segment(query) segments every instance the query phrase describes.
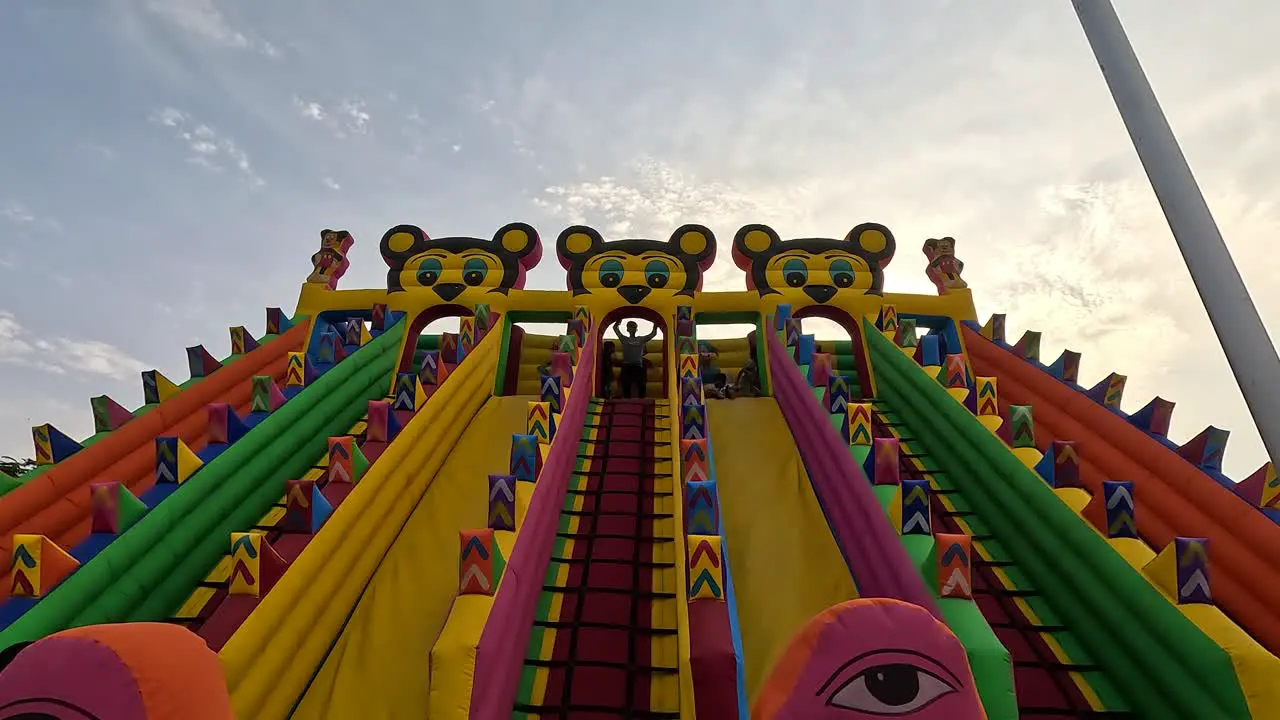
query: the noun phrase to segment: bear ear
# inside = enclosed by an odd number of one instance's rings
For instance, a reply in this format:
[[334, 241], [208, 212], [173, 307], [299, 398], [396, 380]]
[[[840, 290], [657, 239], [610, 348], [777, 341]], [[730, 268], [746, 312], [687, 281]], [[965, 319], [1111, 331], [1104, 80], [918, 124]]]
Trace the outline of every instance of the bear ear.
[[699, 269], [705, 272], [714, 261], [716, 253], [716, 241], [713, 232], [705, 226], [694, 224], [685, 224], [675, 230], [669, 239], [669, 243], [672, 247], [670, 252], [677, 257], [688, 257], [694, 259]]
[[733, 242], [733, 255], [735, 263], [742, 271], [750, 272], [754, 262], [757, 258], [769, 255], [781, 242], [781, 238], [773, 228], [763, 224], [748, 224], [739, 229], [735, 235]]
[[882, 268], [888, 265], [893, 257], [896, 247], [896, 241], [891, 231], [886, 227], [877, 223], [863, 223], [853, 227], [845, 237], [844, 241], [854, 246], [854, 251], [865, 259], [872, 268]]
[[431, 240], [422, 229], [413, 225], [398, 225], [388, 230], [382, 237], [380, 244], [380, 251], [385, 262], [390, 269], [397, 270], [402, 269], [405, 261], [426, 249]]
[[493, 242], [504, 251], [518, 259], [521, 267], [527, 270], [533, 268], [540, 261], [542, 254], [542, 248], [540, 238], [537, 232], [531, 225], [520, 222], [514, 222], [503, 226], [496, 231], [493, 237]]
[[558, 258], [563, 268], [568, 270], [576, 263], [599, 252], [604, 240], [601, 234], [593, 228], [583, 225], [574, 225], [561, 232], [557, 239], [557, 252]]

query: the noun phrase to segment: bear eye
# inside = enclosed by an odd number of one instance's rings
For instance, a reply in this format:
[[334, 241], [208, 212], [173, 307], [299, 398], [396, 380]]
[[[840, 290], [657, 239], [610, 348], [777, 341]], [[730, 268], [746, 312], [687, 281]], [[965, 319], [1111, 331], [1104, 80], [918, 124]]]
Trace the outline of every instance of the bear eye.
[[645, 280], [648, 285], [653, 288], [661, 288], [666, 286], [670, 278], [670, 270], [665, 262], [655, 259], [648, 262], [645, 267]]
[[488, 267], [484, 260], [477, 258], [472, 258], [465, 261], [463, 268], [462, 278], [465, 284], [472, 287], [477, 286], [484, 282], [488, 272]]
[[603, 261], [598, 272], [599, 280], [601, 285], [606, 288], [616, 288], [621, 284], [624, 272], [624, 266], [620, 261], [613, 259]]
[[808, 270], [803, 260], [797, 258], [793, 258], [786, 261], [783, 266], [783, 274], [784, 280], [788, 286], [795, 288], [801, 287], [806, 284], [808, 276]]
[[831, 262], [829, 270], [832, 282], [837, 288], [848, 288], [853, 286], [855, 277], [852, 265], [849, 261], [842, 259], [836, 259]]
[[417, 271], [416, 278], [419, 285], [426, 286], [430, 286], [438, 281], [442, 270], [442, 265], [439, 259], [435, 258], [426, 258], [421, 263]]

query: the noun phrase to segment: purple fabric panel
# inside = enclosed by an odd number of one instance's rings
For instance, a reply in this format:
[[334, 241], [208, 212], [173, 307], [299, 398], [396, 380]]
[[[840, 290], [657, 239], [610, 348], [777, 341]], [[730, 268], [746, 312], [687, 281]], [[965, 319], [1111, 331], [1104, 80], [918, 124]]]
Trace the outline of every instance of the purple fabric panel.
[[129, 666], [107, 645], [88, 638], [50, 637], [35, 643], [23, 650], [0, 677], [0, 704], [13, 714], [45, 712], [54, 717], [63, 717], [68, 705], [86, 714], [110, 720], [123, 720], [148, 717], [139, 686]]
[[894, 598], [921, 606], [941, 619], [939, 608], [886, 517], [863, 471], [853, 460], [848, 448], [818, 406], [807, 383], [775, 333], [767, 333], [767, 339], [774, 394], [809, 473], [812, 486], [825, 512], [832, 533], [843, 552], [861, 596]]
[[580, 356], [578, 368], [589, 369], [584, 373], [575, 373], [580, 381], [574, 385], [556, 431], [556, 436], [539, 476], [500, 585], [478, 644], [470, 716], [474, 720], [510, 720], [537, 604], [549, 562], [555, 534], [581, 437], [588, 403], [593, 393], [595, 360], [598, 332], [592, 332]]

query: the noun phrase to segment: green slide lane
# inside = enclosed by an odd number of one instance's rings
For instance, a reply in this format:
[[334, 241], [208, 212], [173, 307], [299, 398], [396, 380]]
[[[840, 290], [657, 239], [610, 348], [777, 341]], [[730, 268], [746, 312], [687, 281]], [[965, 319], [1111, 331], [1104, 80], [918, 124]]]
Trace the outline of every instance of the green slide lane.
[[366, 413], [367, 401], [385, 396], [398, 360], [398, 350], [406, 326], [404, 320], [334, 367], [232, 445], [13, 624], [0, 633], [0, 648], [45, 636], [66, 628], [100, 623], [165, 620], [227, 551], [229, 533], [253, 526], [284, 493], [287, 480], [302, 476], [327, 449], [327, 437], [342, 434]]
[[1186, 717], [1209, 718], [1248, 717], [1249, 713], [1229, 657], [1117, 554], [1105, 540], [1068, 508], [1036, 473], [1024, 465], [966, 409], [870, 324], [863, 322], [881, 401], [921, 440], [927, 440], [930, 459], [976, 513], [996, 542], [1040, 593], [1051, 611], [1069, 627], [1083, 649], [1094, 659], [1134, 711], [1146, 717]]
[[[937, 599], [945, 621], [966, 651], [979, 695], [989, 720], [1016, 720], [1019, 715], [1013, 684], [1014, 676], [1009, 652], [1000, 641], [975, 603], [969, 600], [950, 598], [938, 598], [937, 573], [935, 569], [935, 542], [932, 535], [899, 535], [899, 539], [919, 570], [926, 585]], [[834, 358], [834, 372], [850, 377], [850, 384], [856, 386], [857, 368], [849, 342], [830, 343]], [[886, 515], [898, 491], [898, 486], [877, 485], [872, 488]], [[849, 453], [860, 467], [872, 449], [865, 446], [850, 446]], [[823, 403], [825, 388], [812, 388], [817, 403]], [[842, 422], [839, 415], [829, 414], [832, 425], [839, 432]], [[801, 370], [807, 375], [807, 369], [802, 366]]]

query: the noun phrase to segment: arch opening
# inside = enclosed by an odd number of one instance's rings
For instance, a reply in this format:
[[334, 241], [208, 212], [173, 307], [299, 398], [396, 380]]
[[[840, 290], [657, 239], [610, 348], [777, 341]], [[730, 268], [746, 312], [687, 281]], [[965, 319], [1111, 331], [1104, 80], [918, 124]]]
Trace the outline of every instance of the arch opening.
[[799, 320], [811, 318], [829, 321], [843, 330], [848, 340], [831, 338], [830, 332], [824, 332], [828, 339], [817, 339], [818, 351], [834, 354], [834, 371], [841, 374], [856, 375], [861, 394], [860, 399], [868, 399], [873, 397], [870, 369], [865, 350], [860, 323], [845, 310], [827, 305], [809, 305], [794, 312], [793, 317]]
[[[667, 361], [670, 341], [666, 318], [653, 309], [640, 306], [619, 307], [608, 313], [597, 326], [599, 349], [595, 370], [597, 374], [596, 395], [600, 397], [619, 398], [626, 395], [622, 386], [623, 376], [623, 347], [618, 338], [618, 331], [626, 331], [628, 322], [633, 321], [637, 324], [637, 336], [644, 336], [652, 332], [654, 337], [645, 345], [643, 357], [644, 381], [643, 398], [666, 398], [669, 390], [668, 385]], [[652, 328], [644, 327], [647, 322]]]
[[550, 366], [557, 342], [566, 334], [571, 313], [556, 313], [554, 318], [545, 313], [535, 316], [514, 311], [509, 319], [509, 331], [504, 365], [499, 380], [500, 384], [499, 395], [539, 396], [541, 376], [550, 372]]
[[[699, 357], [700, 376], [705, 389], [715, 383], [718, 376], [723, 375], [729, 397], [743, 397], [764, 396], [769, 394], [767, 373], [760, 371], [767, 365], [763, 360], [764, 347], [759, 343], [759, 313], [731, 314], [698, 313], [694, 316]], [[706, 392], [707, 399], [717, 399], [713, 392]], [[743, 368], [753, 371], [743, 374]]]
[[411, 322], [406, 331], [406, 337], [396, 372], [420, 372], [427, 352], [439, 350], [442, 344], [443, 336], [449, 334], [456, 336], [459, 326], [459, 317], [473, 317], [475, 309], [455, 304], [433, 306], [419, 313]]

